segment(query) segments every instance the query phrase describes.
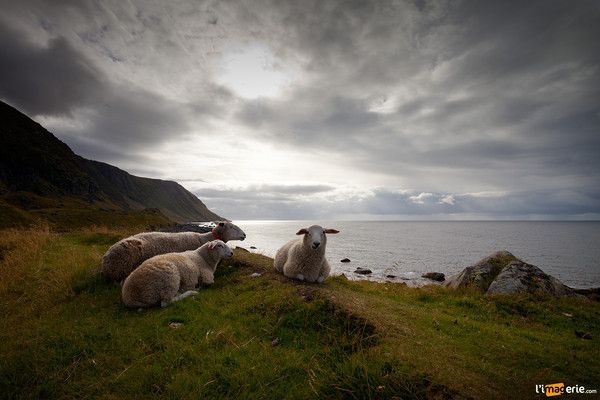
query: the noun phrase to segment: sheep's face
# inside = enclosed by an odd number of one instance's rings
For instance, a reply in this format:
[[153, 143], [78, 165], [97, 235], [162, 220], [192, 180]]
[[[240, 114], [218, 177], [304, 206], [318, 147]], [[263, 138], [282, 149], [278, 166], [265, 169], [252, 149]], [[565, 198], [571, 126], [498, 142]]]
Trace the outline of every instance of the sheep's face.
[[210, 242], [208, 247], [209, 251], [214, 252], [218, 257], [219, 258], [228, 258], [233, 256], [233, 252], [231, 248], [221, 240], [215, 240]]
[[327, 240], [326, 234], [335, 234], [340, 231], [334, 229], [328, 228], [324, 228], [318, 225], [314, 225], [308, 228], [302, 228], [295, 234], [300, 235], [304, 235], [303, 240], [305, 246], [314, 250], [317, 250], [321, 248], [325, 248]]
[[221, 221], [216, 223], [218, 225], [213, 229], [213, 233], [217, 234], [219, 239], [225, 242], [232, 240], [242, 240], [242, 241], [246, 238], [246, 234], [236, 225], [230, 222]]

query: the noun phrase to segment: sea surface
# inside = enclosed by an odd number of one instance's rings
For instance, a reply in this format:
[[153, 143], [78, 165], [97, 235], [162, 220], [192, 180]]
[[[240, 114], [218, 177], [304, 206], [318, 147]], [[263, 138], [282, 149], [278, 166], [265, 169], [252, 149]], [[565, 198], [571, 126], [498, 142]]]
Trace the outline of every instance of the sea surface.
[[[332, 274], [344, 274], [352, 279], [389, 280], [385, 275], [396, 275], [392, 280], [416, 286], [426, 281], [420, 277], [424, 272], [442, 272], [447, 276], [457, 273], [497, 250], [507, 250], [523, 260], [539, 267], [547, 273], [556, 277], [568, 285], [577, 288], [600, 287], [600, 222], [465, 222], [343, 221], [233, 221], [246, 232], [248, 238], [244, 242], [234, 241], [230, 242], [231, 247], [240, 246], [256, 252], [273, 257], [278, 248], [288, 241], [298, 237], [294, 234], [301, 228], [316, 224], [340, 230], [340, 234], [328, 235], [326, 254], [332, 268]], [[367, 277], [353, 273], [357, 267], [369, 268], [374, 272]], [[342, 258], [349, 258], [351, 263], [340, 263]]]

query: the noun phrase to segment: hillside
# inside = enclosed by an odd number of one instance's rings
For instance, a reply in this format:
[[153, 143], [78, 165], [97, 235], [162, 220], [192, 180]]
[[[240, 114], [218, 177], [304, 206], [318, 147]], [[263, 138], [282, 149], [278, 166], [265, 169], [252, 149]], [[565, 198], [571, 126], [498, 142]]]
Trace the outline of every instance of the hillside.
[[342, 276], [328, 278], [322, 285], [306, 284], [289, 280], [274, 272], [272, 259], [237, 248], [234, 257], [218, 267], [213, 287], [203, 288], [199, 294], [163, 309], [127, 310], [120, 302], [120, 287], [103, 279], [98, 270], [102, 255], [111, 244], [133, 232], [128, 230], [91, 229], [60, 234], [40, 229], [32, 230], [6, 230], [0, 232], [0, 311], [4, 317], [0, 323], [0, 391], [6, 399], [50, 398], [157, 399], [455, 399], [519, 399], [546, 398], [535, 394], [535, 385], [561, 382], [597, 390], [600, 373], [600, 304], [572, 298], [553, 298], [529, 295], [513, 296], [487, 296], [474, 291], [449, 289], [437, 286], [410, 288], [400, 284], [349, 281]]
[[54, 209], [61, 211], [75, 209], [91, 209], [104, 212], [117, 211], [129, 213], [141, 212], [147, 209], [156, 209], [165, 217], [175, 222], [216, 220], [222, 218], [209, 210], [199, 199], [176, 182], [134, 176], [112, 165], [86, 159], [76, 154], [65, 144], [37, 123], [7, 104], [0, 102], [0, 210], [7, 215], [11, 214], [17, 220], [25, 220], [31, 217], [31, 210]]

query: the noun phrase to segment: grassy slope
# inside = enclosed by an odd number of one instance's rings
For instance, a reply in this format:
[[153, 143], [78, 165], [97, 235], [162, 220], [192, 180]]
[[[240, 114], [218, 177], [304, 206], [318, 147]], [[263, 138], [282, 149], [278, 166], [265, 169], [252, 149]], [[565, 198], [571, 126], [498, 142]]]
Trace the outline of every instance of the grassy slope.
[[131, 210], [126, 211], [104, 206], [104, 204], [90, 205], [78, 199], [64, 196], [52, 198], [48, 198], [25, 192], [17, 192], [0, 196], [0, 229], [19, 227], [26, 227], [41, 223], [49, 224], [55, 230], [65, 231], [84, 228], [92, 225], [99, 226], [121, 227], [136, 226], [157, 226], [166, 225], [174, 223], [158, 209]]
[[[480, 398], [533, 397], [534, 384], [560, 382], [597, 387], [600, 382], [599, 304], [569, 299], [487, 298], [475, 293], [445, 290], [438, 287], [411, 289], [397, 285], [347, 281], [341, 277], [329, 279], [325, 285], [315, 286], [292, 283], [272, 272], [271, 259], [237, 250], [231, 266], [220, 266], [215, 285], [190, 298], [164, 309], [129, 311], [119, 304], [119, 287], [104, 281], [98, 274], [99, 258], [110, 244], [132, 232], [96, 229], [57, 235], [41, 228], [29, 231], [0, 231], [0, 312], [5, 316], [0, 323], [0, 391], [4, 398], [58, 397], [63, 398], [223, 398], [303, 398], [314, 397], [377, 398], [471, 397]], [[574, 329], [592, 333], [593, 340], [577, 339]], [[260, 278], [248, 277], [253, 272], [264, 273]], [[183, 323], [177, 329], [169, 326], [170, 322]]]

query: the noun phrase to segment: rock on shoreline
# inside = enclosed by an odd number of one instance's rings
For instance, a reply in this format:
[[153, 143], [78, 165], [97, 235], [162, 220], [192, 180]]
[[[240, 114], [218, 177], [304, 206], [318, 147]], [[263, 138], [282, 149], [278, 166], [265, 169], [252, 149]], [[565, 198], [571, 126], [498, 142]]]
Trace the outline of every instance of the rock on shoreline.
[[421, 277], [435, 281], [442, 282], [445, 280], [445, 274], [437, 272], [430, 272], [423, 274]]
[[363, 275], [367, 275], [372, 273], [373, 272], [369, 269], [361, 267], [357, 267], [354, 273]]
[[567, 296], [572, 297], [584, 297], [571, 288], [565, 285], [557, 279], [545, 273], [539, 267], [523, 262], [507, 251], [500, 251], [479, 261], [475, 265], [465, 268], [462, 272], [447, 279], [443, 285], [452, 288], [472, 288], [490, 295], [497, 294], [512, 294], [525, 293], [542, 294], [557, 297]]

